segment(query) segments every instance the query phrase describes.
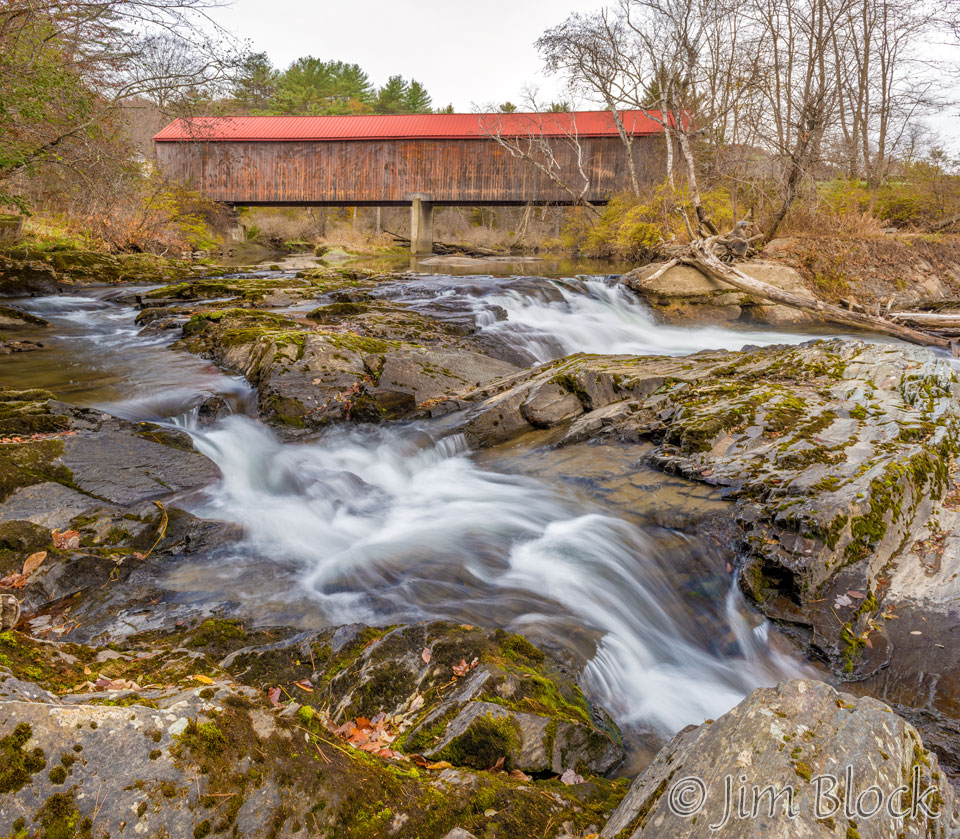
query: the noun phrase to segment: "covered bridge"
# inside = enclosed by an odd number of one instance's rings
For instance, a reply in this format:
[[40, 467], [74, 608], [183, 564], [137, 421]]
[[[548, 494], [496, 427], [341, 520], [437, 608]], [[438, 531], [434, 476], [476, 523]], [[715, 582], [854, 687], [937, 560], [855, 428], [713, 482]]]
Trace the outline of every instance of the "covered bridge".
[[413, 206], [413, 246], [416, 253], [432, 244], [432, 206], [437, 205], [573, 204], [579, 198], [599, 204], [630, 185], [628, 154], [632, 154], [639, 179], [653, 183], [663, 176], [663, 141], [660, 123], [639, 111], [620, 112], [622, 123], [632, 141], [630, 150], [622, 140], [611, 111], [567, 113], [449, 114], [319, 116], [200, 117], [176, 120], [154, 137], [159, 164], [167, 175], [217, 201], [244, 206]]

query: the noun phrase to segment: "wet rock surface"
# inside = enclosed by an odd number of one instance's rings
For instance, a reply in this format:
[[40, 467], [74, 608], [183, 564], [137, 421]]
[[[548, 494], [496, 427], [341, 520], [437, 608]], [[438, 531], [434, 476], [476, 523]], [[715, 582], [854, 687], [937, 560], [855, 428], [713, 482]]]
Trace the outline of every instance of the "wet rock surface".
[[[200, 281], [151, 292], [140, 304], [159, 301], [166, 305], [175, 299], [201, 300], [221, 295], [225, 305], [195, 314], [183, 325], [183, 338], [178, 346], [213, 359], [220, 367], [240, 373], [257, 388], [260, 416], [287, 433], [321, 428], [334, 421], [377, 422], [411, 416], [424, 406], [518, 370], [512, 363], [490, 356], [464, 333], [476, 327], [424, 315], [401, 303], [372, 298], [365, 289], [375, 288], [374, 280], [362, 273], [330, 269], [287, 280], [252, 280]], [[299, 316], [275, 311], [292, 301], [276, 297], [280, 294], [323, 303]]]
[[[757, 349], [740, 353], [710, 352], [679, 358], [572, 357], [478, 391], [469, 401], [443, 407], [464, 409], [454, 422], [478, 446], [497, 444], [536, 427], [555, 425], [557, 445], [604, 439], [648, 440], [656, 444], [645, 460], [656, 468], [717, 487], [733, 502], [743, 560], [741, 584], [764, 612], [793, 632], [844, 679], [868, 679], [874, 685], [898, 684], [888, 695], [898, 706], [924, 710], [917, 722], [939, 742], [950, 742], [957, 709], [952, 699], [957, 670], [950, 653], [960, 623], [955, 606], [956, 530], [957, 377], [949, 365], [923, 350], [855, 342], [815, 342], [807, 346]], [[896, 662], [896, 679], [882, 676]], [[922, 680], [928, 688], [903, 689]], [[550, 415], [540, 405], [559, 406]], [[951, 765], [960, 757], [951, 746]]]
[[[634, 784], [600, 834], [608, 839], [647, 839], [651, 837], [841, 837], [954, 837], [960, 834], [956, 793], [939, 768], [937, 757], [925, 748], [916, 730], [879, 701], [842, 694], [820, 682], [796, 680], [756, 691], [720, 719], [684, 730], [669, 743]], [[740, 790], [746, 790], [746, 806], [740, 807]], [[899, 818], [890, 816], [886, 809], [905, 814]]]

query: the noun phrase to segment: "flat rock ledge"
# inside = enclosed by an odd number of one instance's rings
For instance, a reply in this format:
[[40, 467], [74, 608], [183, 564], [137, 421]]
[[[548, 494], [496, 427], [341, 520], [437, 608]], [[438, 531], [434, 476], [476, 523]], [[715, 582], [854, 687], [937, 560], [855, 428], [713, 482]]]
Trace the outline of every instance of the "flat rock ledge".
[[947, 839], [960, 835], [957, 795], [939, 768], [936, 755], [926, 750], [916, 730], [879, 701], [842, 694], [822, 682], [792, 679], [772, 688], [758, 689], [722, 718], [683, 730], [666, 746], [633, 785], [600, 834], [607, 839], [679, 839], [702, 837], [786, 839], [904, 839], [908, 837]]

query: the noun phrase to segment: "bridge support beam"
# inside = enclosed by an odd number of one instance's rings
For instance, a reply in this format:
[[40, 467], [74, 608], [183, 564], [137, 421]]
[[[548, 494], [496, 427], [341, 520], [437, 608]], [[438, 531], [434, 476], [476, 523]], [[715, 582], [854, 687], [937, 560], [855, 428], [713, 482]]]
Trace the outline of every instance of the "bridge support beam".
[[428, 254], [433, 253], [434, 235], [434, 205], [428, 195], [413, 195], [411, 209], [411, 253], [415, 255]]

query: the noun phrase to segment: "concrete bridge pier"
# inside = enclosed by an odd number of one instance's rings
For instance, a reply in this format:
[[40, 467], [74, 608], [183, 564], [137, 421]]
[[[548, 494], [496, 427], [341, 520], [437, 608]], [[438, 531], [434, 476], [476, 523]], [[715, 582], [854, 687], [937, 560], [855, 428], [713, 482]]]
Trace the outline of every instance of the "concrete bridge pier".
[[434, 241], [434, 206], [430, 196], [423, 194], [415, 194], [411, 197], [411, 253], [415, 255], [432, 254]]

